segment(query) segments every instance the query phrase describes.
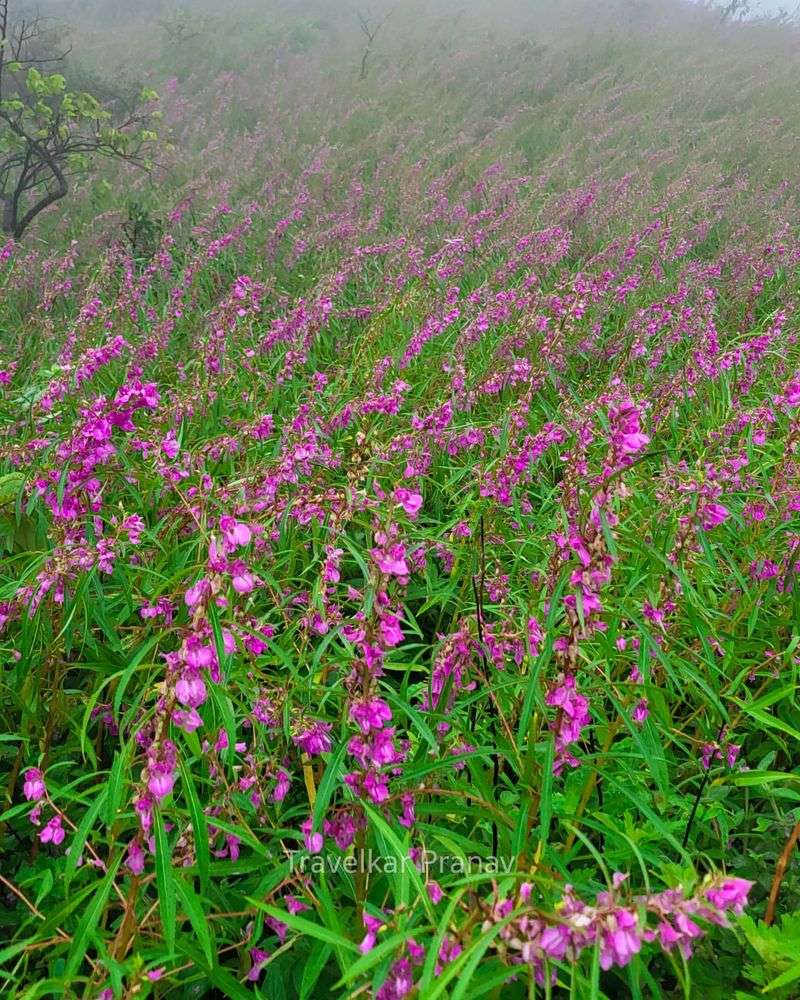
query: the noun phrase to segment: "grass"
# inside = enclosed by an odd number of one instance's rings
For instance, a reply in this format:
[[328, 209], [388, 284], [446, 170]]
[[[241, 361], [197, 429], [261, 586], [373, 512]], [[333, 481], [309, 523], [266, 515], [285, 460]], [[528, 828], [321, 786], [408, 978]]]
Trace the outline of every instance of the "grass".
[[[577, 5], [455, 9], [411, 3], [395, 10], [360, 84], [357, 30], [327, 9], [272, 7], [270, 24], [242, 6], [176, 52], [159, 49], [147, 13], [111, 38], [102, 17], [79, 8], [77, 59], [93, 69], [113, 66], [158, 87], [164, 116], [155, 174], [100, 171], [78, 187], [68, 213], [53, 212], [0, 262], [0, 747], [1, 977], [9, 996], [444, 997], [793, 997], [800, 884], [790, 838], [797, 823], [798, 517], [798, 287], [793, 108], [785, 97], [796, 66], [794, 29], [725, 25], [698, 9], [619, 3], [599, 18]], [[131, 200], [146, 237], [138, 244], [123, 227]]]

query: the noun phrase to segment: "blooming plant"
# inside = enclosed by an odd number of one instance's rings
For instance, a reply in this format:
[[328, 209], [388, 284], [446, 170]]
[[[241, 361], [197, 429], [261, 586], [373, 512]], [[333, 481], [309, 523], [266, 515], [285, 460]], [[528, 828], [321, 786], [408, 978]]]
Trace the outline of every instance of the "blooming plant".
[[[547, 42], [537, 63], [528, 44], [501, 32], [504, 71], [488, 57], [480, 4], [466, 18], [457, 52], [435, 11], [397, 12], [374, 45], [369, 96], [339, 59], [350, 50], [323, 6], [314, 28], [278, 3], [274, 16], [286, 33], [272, 65], [177, 77], [153, 54], [166, 134], [157, 232], [145, 255], [114, 235], [115, 212], [95, 209], [145, 181], [131, 173], [84, 191], [86, 224], [79, 234], [52, 212], [37, 223], [49, 243], [0, 243], [0, 981], [10, 997], [160, 997], [589, 998], [790, 997], [800, 980], [798, 910], [797, 704], [800, 604], [800, 242], [795, 158], [785, 161], [766, 83], [758, 151], [741, 146], [751, 109], [735, 108], [708, 138], [680, 130], [684, 96], [647, 87], [654, 44], [704, 94], [730, 80], [718, 33], [743, 50], [755, 30], [776, 52], [765, 79], [780, 82], [783, 35], [765, 26], [722, 26], [708, 11], [675, 9], [675, 22], [584, 27], [591, 12], [574, 0], [574, 38], [550, 18], [530, 22]], [[607, 67], [604, 35], [644, 53], [641, 65]], [[651, 146], [643, 102], [675, 132], [674, 144]], [[744, 170], [772, 135], [775, 168], [760, 178]], [[412, 123], [396, 110], [431, 88], [437, 96]], [[569, 139], [543, 131], [542, 120], [563, 121]], [[253, 47], [233, 30], [218, 45]], [[716, 123], [705, 103], [692, 120]]]

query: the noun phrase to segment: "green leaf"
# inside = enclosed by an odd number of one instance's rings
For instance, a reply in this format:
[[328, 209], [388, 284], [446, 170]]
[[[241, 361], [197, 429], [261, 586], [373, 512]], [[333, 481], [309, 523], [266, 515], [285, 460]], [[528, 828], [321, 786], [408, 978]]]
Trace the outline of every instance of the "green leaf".
[[358, 952], [358, 946], [343, 936], [336, 934], [328, 929], [309, 920], [258, 900], [248, 897], [248, 902], [252, 905], [285, 924], [298, 933], [340, 948], [353, 952]]
[[91, 894], [88, 905], [76, 929], [66, 963], [64, 971], [64, 981], [69, 984], [86, 956], [91, 939], [97, 927], [104, 910], [121, 858], [118, 857], [104, 877], [96, 891]]
[[163, 818], [160, 808], [156, 808], [154, 819], [156, 855], [156, 878], [162, 927], [162, 931], [170, 954], [174, 954], [176, 935], [176, 909], [175, 882], [171, 862], [171, 854], [165, 831]]
[[196, 862], [202, 889], [204, 896], [208, 896], [209, 888], [210, 851], [207, 822], [193, 777], [189, 768], [181, 757], [179, 763], [183, 791], [187, 801], [192, 827]]
[[184, 879], [175, 878], [173, 883], [178, 896], [206, 957], [209, 967], [214, 967], [216, 959], [216, 955], [211, 935], [210, 926], [206, 919], [202, 903], [192, 887]]

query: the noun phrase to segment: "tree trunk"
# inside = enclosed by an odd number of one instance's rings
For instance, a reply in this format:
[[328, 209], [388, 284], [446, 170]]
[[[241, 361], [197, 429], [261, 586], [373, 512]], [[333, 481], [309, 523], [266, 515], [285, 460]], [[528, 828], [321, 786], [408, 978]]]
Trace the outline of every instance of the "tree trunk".
[[4, 197], [2, 200], [2, 223], [0, 227], [3, 233], [10, 236], [15, 236], [16, 222], [16, 215], [14, 201], [13, 197]]

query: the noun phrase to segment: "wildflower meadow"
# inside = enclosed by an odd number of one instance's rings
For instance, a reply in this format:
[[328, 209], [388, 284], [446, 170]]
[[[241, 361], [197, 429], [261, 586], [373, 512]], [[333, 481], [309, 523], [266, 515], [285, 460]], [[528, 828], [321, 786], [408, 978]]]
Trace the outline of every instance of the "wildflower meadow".
[[[176, 9], [74, 0], [55, 12], [72, 24], [73, 46], [58, 76], [16, 60], [30, 97], [0, 99], [1, 177], [29, 176], [0, 250], [0, 991], [9, 997], [497, 1000], [744, 1000], [800, 997], [800, 711], [796, 699], [800, 655], [800, 30], [789, 20], [740, 20], [710, 5], [648, 0], [464, 3], [416, 0], [363, 7], [286, 0]], [[37, 149], [58, 160], [66, 193], [24, 218], [50, 162]], [[140, 95], [127, 118], [97, 81], [118, 78]]]

